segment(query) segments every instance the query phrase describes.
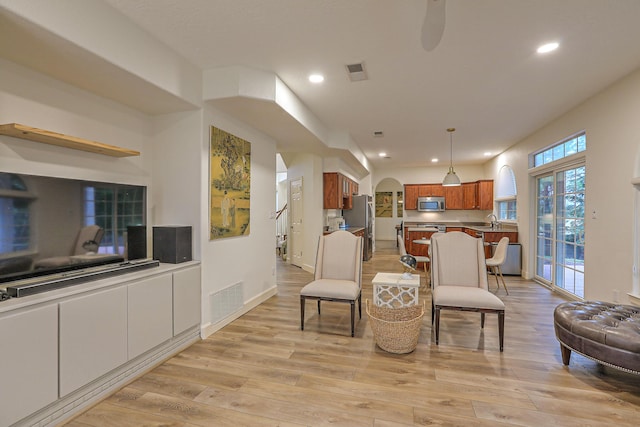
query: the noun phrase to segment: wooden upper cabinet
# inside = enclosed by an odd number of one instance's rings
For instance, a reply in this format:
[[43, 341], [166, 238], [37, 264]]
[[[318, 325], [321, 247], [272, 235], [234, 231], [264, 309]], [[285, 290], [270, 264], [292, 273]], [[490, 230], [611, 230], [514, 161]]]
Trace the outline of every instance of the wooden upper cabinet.
[[419, 196], [419, 189], [420, 185], [414, 184], [405, 184], [404, 187], [404, 210], [417, 210], [417, 199]]
[[337, 173], [323, 173], [323, 205], [324, 209], [343, 209], [343, 198], [342, 194], [343, 188], [343, 182], [342, 175]]
[[477, 193], [478, 205], [476, 209], [485, 210], [493, 210], [494, 206], [493, 191], [493, 180], [479, 180], [478, 183], [478, 188]]
[[476, 182], [471, 183], [464, 183], [461, 185], [463, 193], [463, 209], [467, 210], [476, 209], [478, 205], [477, 194], [477, 190], [478, 186]]
[[354, 194], [358, 194], [359, 185], [352, 180], [340, 173], [334, 172], [323, 173], [323, 205], [324, 209], [351, 209], [353, 200], [352, 197]]
[[422, 184], [418, 186], [418, 197], [441, 196], [445, 196], [445, 192], [444, 187], [440, 184]]
[[480, 180], [475, 182], [463, 183], [458, 187], [444, 187], [440, 184], [404, 184], [404, 210], [417, 210], [417, 197], [440, 196], [444, 196], [446, 200], [446, 210], [492, 210], [494, 201], [493, 198], [493, 180]]
[[463, 186], [451, 186], [449, 187], [444, 187], [444, 192], [446, 208], [448, 210], [459, 210], [464, 209], [463, 196]]

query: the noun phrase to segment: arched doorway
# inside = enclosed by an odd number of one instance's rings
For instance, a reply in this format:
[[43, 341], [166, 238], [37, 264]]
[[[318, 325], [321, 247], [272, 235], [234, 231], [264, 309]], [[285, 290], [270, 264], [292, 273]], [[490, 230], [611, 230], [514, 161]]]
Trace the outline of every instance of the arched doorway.
[[397, 231], [396, 226], [399, 226], [403, 220], [404, 213], [403, 206], [403, 184], [392, 178], [384, 178], [375, 186], [375, 197], [374, 201], [375, 207], [375, 240], [377, 245], [384, 246], [395, 246], [397, 237]]

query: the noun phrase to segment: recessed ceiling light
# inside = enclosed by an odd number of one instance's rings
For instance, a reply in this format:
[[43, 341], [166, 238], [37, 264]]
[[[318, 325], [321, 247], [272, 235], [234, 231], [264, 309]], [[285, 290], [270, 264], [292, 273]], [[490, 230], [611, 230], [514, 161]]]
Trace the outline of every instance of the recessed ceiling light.
[[431, 161], [432, 163], [436, 163], [440, 160], [437, 158], [432, 158]]
[[311, 74], [309, 77], [309, 81], [313, 83], [320, 83], [324, 81], [324, 76], [323, 76], [319, 74]]
[[537, 52], [541, 54], [546, 53], [548, 53], [555, 50], [559, 47], [559, 43], [555, 42], [551, 42], [540, 46], [538, 47]]
[[491, 152], [485, 152], [484, 155], [486, 157], [491, 156]]
[[388, 154], [384, 152], [380, 152], [378, 155], [380, 156], [378, 157], [386, 157], [387, 155]]

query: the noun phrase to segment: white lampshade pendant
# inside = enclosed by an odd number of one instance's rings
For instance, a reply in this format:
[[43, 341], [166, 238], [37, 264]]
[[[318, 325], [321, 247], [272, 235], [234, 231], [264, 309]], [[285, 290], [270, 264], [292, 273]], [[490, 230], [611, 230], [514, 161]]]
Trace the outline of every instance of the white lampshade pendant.
[[450, 135], [450, 165], [449, 170], [447, 174], [444, 178], [442, 184], [444, 186], [460, 186], [461, 182], [459, 178], [456, 174], [453, 167], [452, 160], [452, 134], [455, 130], [455, 128], [448, 128], [447, 131]]

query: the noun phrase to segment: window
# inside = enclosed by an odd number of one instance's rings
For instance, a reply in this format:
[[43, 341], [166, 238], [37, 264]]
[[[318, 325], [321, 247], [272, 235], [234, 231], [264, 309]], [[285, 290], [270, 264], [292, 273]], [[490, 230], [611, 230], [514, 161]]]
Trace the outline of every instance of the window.
[[99, 186], [85, 186], [84, 191], [84, 217], [85, 225], [98, 225], [104, 229], [104, 236], [101, 242], [99, 252], [110, 254], [124, 254], [124, 235], [129, 225], [140, 225], [145, 224], [145, 189], [140, 187], [121, 185], [109, 185]]
[[516, 221], [517, 219], [516, 200], [517, 194], [515, 177], [512, 169], [507, 165], [503, 165], [499, 172], [496, 187], [496, 212], [499, 221]]
[[27, 187], [22, 179], [17, 174], [4, 173], [0, 173], [0, 254], [4, 254], [29, 250], [31, 245], [30, 210], [30, 205], [34, 198], [28, 191]]
[[536, 167], [544, 165], [581, 152], [586, 150], [586, 136], [584, 132], [576, 136], [572, 137], [533, 155], [533, 162], [532, 167]]

